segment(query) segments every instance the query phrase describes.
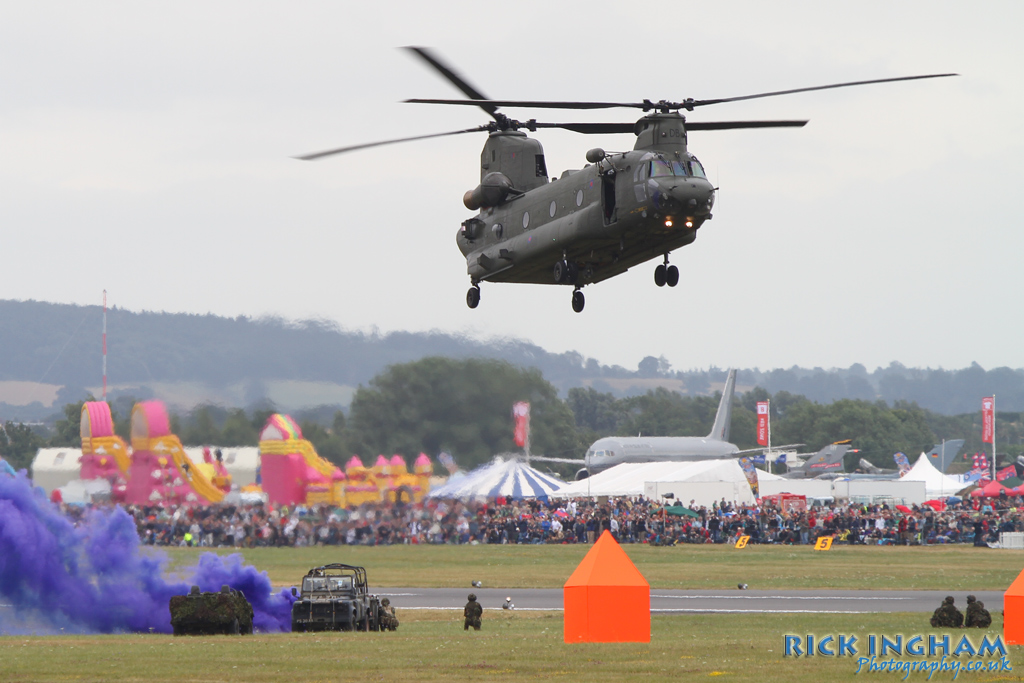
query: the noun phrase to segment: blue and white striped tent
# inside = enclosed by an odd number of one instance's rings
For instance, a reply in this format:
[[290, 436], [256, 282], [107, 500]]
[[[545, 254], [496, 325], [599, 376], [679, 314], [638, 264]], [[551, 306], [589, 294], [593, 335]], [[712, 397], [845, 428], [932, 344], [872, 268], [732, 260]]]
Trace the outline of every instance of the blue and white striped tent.
[[534, 469], [513, 454], [495, 457], [491, 463], [477, 468], [463, 476], [450, 480], [445, 484], [429, 492], [428, 497], [447, 499], [492, 498], [503, 496], [517, 500], [525, 498], [538, 498], [545, 499], [565, 483], [557, 478]]

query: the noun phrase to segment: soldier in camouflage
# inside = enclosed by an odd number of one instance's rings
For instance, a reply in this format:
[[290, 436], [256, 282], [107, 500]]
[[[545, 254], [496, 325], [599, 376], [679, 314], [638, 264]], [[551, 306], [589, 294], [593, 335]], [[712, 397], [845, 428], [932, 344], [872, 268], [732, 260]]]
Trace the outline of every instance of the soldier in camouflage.
[[958, 628], [962, 626], [964, 620], [963, 615], [954, 605], [954, 598], [948, 595], [941, 606], [935, 610], [930, 621], [932, 627], [941, 628]]
[[977, 601], [975, 595], [969, 595], [967, 599], [967, 606], [964, 626], [968, 627], [987, 628], [991, 625], [991, 615], [984, 607], [983, 602]]
[[480, 630], [483, 610], [481, 605], [477, 601], [476, 595], [471, 593], [468, 597], [468, 601], [464, 609], [464, 630], [468, 630], [471, 626], [476, 630]]
[[390, 599], [385, 597], [381, 602], [380, 623], [381, 630], [395, 631], [399, 627], [399, 623], [394, 607], [390, 606]]

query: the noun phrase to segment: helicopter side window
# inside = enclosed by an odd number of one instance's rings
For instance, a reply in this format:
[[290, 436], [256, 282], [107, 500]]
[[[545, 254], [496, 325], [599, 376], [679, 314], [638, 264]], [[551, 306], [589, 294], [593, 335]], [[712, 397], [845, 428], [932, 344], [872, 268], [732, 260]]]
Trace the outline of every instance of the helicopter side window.
[[690, 163], [694, 176], [706, 178], [706, 175], [700, 163], [697, 159], [693, 158]]
[[650, 178], [672, 176], [674, 175], [672, 167], [668, 162], [661, 160], [654, 160], [650, 162]]

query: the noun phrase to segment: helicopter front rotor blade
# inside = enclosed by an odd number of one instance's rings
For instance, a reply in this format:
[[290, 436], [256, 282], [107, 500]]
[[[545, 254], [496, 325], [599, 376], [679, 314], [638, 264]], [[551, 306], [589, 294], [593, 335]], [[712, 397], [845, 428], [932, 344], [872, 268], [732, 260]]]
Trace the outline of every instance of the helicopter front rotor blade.
[[925, 75], [858, 81], [834, 84], [762, 93], [735, 97], [703, 100], [687, 100], [681, 105], [688, 110], [692, 110], [693, 107], [761, 98], [790, 94], [862, 85], [892, 82], [916, 80], [947, 77], [960, 75], [953, 73]]
[[547, 123], [531, 122], [531, 126], [535, 128], [551, 128], [564, 129], [583, 134], [602, 134], [625, 133], [633, 133], [636, 123]]
[[361, 144], [317, 152], [295, 157], [292, 158], [303, 160], [313, 160], [322, 158], [328, 156], [350, 152], [363, 149], [411, 141], [476, 132], [483, 132], [489, 129], [485, 126], [480, 126], [475, 128], [396, 139]]
[[563, 101], [530, 101], [508, 100], [470, 99], [464, 100], [414, 98], [403, 100], [404, 103], [419, 103], [461, 105], [482, 106], [486, 103], [499, 107], [514, 107], [560, 109], [580, 109], [584, 110], [593, 109], [618, 108], [649, 108], [656, 105], [649, 103], [593, 102]]
[[406, 45], [406, 49], [420, 57], [436, 70], [469, 98], [474, 101], [473, 103], [481, 108], [491, 116], [497, 118], [495, 114], [499, 105], [490, 103], [486, 96], [470, 84], [449, 66], [445, 64], [426, 48]]
[[767, 120], [763, 121], [740, 121], [718, 122], [686, 122], [685, 125], [686, 130], [717, 130], [740, 129], [773, 128], [804, 127], [808, 122], [807, 120]]

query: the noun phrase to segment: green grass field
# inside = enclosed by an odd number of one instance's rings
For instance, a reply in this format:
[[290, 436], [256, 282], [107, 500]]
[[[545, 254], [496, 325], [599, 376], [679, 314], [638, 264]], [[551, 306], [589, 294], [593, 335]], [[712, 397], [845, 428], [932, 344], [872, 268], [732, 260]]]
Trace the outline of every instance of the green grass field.
[[[589, 644], [566, 645], [563, 641], [561, 614], [486, 611], [481, 632], [463, 631], [460, 618], [450, 612], [398, 612], [403, 622], [397, 633], [351, 633], [192, 637], [151, 635], [0, 638], [0, 680], [8, 683], [36, 681], [132, 681], [158, 683], [165, 681], [234, 681], [250, 683], [332, 681], [434, 681], [467, 680], [522, 681], [532, 680], [599, 681], [698, 679], [728, 681], [818, 683], [825, 681], [860, 680], [903, 681], [894, 673], [856, 675], [857, 658], [787, 658], [783, 656], [784, 634], [855, 634], [866, 640], [867, 634], [913, 634], [930, 632], [925, 614], [839, 615], [693, 615], [652, 617], [651, 643]], [[1021, 680], [1016, 669], [998, 674], [962, 673], [957, 681]], [[988, 633], [993, 638], [1002, 628], [998, 617]], [[951, 673], [937, 673], [932, 680], [951, 680]], [[1012, 647], [1011, 663], [1020, 657], [1019, 648]], [[926, 674], [913, 674], [909, 680], [926, 681]], [[974, 643], [982, 632], [973, 632]]]
[[[856, 658], [784, 658], [784, 634], [916, 635], [934, 633], [923, 614], [694, 614], [653, 616], [650, 644], [564, 644], [561, 612], [485, 611], [483, 631], [465, 633], [456, 611], [403, 610], [399, 604], [400, 630], [396, 633], [282, 634], [175, 638], [161, 635], [0, 637], [0, 683], [38, 681], [207, 681], [286, 682], [323, 681], [562, 680], [607, 681], [690, 678], [731, 681], [788, 681], [815, 683], [838, 680], [905, 680], [897, 673], [856, 674]], [[628, 545], [624, 548], [654, 588], [734, 588], [739, 581], [753, 588], [943, 589], [957, 592], [1004, 589], [1024, 567], [1024, 553], [962, 547], [838, 547], [826, 553], [807, 548], [755, 546], [742, 550], [719, 546], [652, 547]], [[588, 549], [583, 546], [394, 546], [245, 550], [245, 559], [268, 573], [275, 585], [292, 585], [312, 566], [337, 561], [366, 566], [372, 587], [468, 587], [474, 579], [489, 587], [560, 587]], [[1023, 672], [960, 673], [958, 682], [1024, 680]], [[169, 551], [172, 567], [192, 565], [201, 550], [176, 548]], [[1002, 633], [1002, 616], [994, 612], [990, 637]], [[1016, 662], [1024, 652], [1011, 646], [1010, 662]], [[950, 673], [936, 673], [930, 680], [953, 680]], [[927, 674], [914, 673], [906, 680], [927, 681]]]
[[[1024, 552], [962, 546], [907, 547], [839, 546], [823, 553], [806, 546], [749, 546], [741, 551], [729, 546], [689, 545], [672, 547], [622, 546], [654, 589], [725, 589], [746, 582], [751, 589], [897, 589], [961, 591], [1005, 589], [1024, 568]], [[468, 587], [474, 579], [491, 588], [560, 588], [590, 547], [573, 545], [467, 546], [400, 546], [249, 549], [242, 552], [246, 560], [267, 573], [276, 586], [296, 585], [309, 568], [335, 561], [365, 566], [372, 587]], [[192, 565], [202, 549], [169, 548], [173, 567]], [[221, 555], [238, 551], [219, 549]]]

